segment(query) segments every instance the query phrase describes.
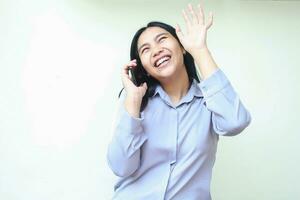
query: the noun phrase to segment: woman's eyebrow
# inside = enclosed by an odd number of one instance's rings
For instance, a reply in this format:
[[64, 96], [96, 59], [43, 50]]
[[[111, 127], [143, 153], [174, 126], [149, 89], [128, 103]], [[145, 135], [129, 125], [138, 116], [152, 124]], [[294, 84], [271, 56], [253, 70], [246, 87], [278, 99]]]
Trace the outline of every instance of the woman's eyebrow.
[[[162, 33], [161, 33], [155, 36], [154, 40], [157, 40], [157, 38], [163, 35], [167, 35], [169, 33], [164, 32]], [[139, 53], [142, 48], [143, 47], [147, 45], [149, 45], [149, 43], [146, 43], [142, 44], [138, 49], [138, 51]]]

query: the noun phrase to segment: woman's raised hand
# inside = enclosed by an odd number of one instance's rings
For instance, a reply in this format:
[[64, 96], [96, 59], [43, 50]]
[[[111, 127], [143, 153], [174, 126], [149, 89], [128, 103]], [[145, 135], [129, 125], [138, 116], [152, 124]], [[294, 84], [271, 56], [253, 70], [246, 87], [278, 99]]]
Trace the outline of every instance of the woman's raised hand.
[[188, 10], [189, 16], [184, 8], [182, 12], [186, 25], [187, 32], [184, 34], [181, 29], [179, 25], [177, 23], [176, 29], [176, 33], [181, 43], [186, 51], [193, 55], [193, 52], [198, 51], [198, 50], [207, 48], [206, 40], [207, 32], [207, 31], [211, 26], [213, 22], [213, 15], [211, 11], [209, 17], [209, 18], [205, 23], [205, 17], [203, 9], [201, 4], [198, 4], [196, 11], [191, 4], [188, 4]]
[[127, 93], [127, 98], [130, 98], [130, 100], [136, 103], [141, 103], [144, 96], [147, 90], [147, 85], [148, 84], [144, 83], [140, 86], [136, 86], [132, 81], [130, 78], [129, 73], [129, 67], [133, 67], [132, 68], [136, 67], [136, 60], [131, 60], [130, 62], [123, 67], [122, 74], [122, 82], [125, 89]]

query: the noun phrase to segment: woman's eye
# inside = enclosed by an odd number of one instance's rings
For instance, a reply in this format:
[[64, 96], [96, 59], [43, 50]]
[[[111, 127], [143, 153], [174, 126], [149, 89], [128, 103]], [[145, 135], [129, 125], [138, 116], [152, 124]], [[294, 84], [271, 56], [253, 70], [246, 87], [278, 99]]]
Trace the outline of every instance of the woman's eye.
[[143, 53], [149, 49], [150, 48], [144, 48], [141, 53]]
[[161, 37], [159, 40], [159, 42], [163, 41], [167, 38], [165, 37]]

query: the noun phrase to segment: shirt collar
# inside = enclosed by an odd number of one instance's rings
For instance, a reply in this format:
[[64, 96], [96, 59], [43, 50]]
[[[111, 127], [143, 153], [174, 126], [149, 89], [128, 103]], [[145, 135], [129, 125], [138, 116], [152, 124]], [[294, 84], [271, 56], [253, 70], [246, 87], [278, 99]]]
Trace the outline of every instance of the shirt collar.
[[[194, 78], [191, 85], [191, 86], [188, 91], [186, 95], [181, 99], [177, 106], [178, 106], [183, 103], [188, 103], [193, 100], [194, 97], [203, 97], [202, 91], [201, 90], [199, 86], [199, 84]], [[161, 86], [161, 85], [158, 84], [155, 89], [154, 95], [152, 96], [156, 96], [158, 93], [162, 99], [170, 105], [172, 105], [172, 104], [169, 97], [166, 92], [165, 92]]]

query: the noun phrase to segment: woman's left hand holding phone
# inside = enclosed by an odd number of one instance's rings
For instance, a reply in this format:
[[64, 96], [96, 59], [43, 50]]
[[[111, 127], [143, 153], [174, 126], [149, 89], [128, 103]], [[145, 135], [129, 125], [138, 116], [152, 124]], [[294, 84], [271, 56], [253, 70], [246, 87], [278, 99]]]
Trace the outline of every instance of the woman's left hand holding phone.
[[126, 97], [124, 103], [125, 108], [131, 116], [138, 118], [140, 117], [140, 108], [142, 101], [143, 97], [145, 94], [147, 90], [147, 84], [145, 83], [139, 86], [136, 86], [131, 79], [129, 75], [129, 68], [132, 67], [132, 68], [136, 67], [136, 60], [134, 59], [124, 66], [122, 72], [121, 76], [123, 85], [126, 91]]

